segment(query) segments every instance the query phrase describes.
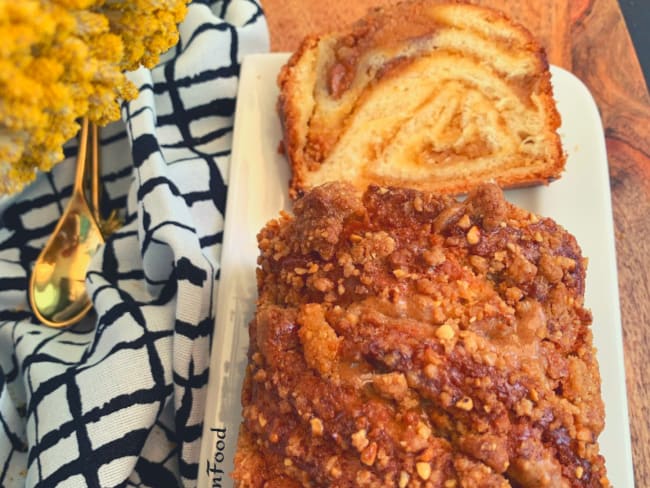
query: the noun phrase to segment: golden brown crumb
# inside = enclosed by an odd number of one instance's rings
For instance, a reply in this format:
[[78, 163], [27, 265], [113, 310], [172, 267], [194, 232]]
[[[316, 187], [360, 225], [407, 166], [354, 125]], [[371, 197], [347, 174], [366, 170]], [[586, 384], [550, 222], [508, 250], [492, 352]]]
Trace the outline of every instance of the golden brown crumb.
[[[524, 27], [506, 18], [501, 12], [463, 2], [441, 2], [429, 0], [408, 0], [374, 9], [356, 23], [332, 32], [307, 37], [277, 76], [280, 92], [277, 104], [291, 176], [289, 194], [293, 199], [312, 187], [331, 181], [348, 181], [363, 191], [369, 184], [407, 187], [446, 193], [464, 193], [477, 184], [489, 180], [506, 187], [545, 183], [560, 176], [566, 160], [557, 130], [561, 120], [554, 101], [549, 67], [543, 47]], [[416, 198], [410, 204], [416, 212], [422, 211], [423, 203]], [[466, 219], [458, 224], [465, 229]]]

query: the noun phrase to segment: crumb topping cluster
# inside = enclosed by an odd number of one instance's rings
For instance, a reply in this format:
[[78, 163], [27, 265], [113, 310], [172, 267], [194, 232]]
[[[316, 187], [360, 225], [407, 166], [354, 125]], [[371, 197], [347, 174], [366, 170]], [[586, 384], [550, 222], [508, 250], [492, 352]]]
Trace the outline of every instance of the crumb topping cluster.
[[583, 306], [585, 261], [573, 237], [550, 219], [542, 218], [507, 203], [496, 185], [482, 185], [463, 202], [412, 190], [371, 187], [362, 196], [344, 183], [333, 183], [316, 188], [295, 203], [295, 216], [284, 214], [259, 233], [258, 308], [250, 327], [249, 365], [242, 395], [243, 417], [234, 475], [240, 487], [362, 486], [377, 487], [609, 487], [597, 442], [604, 418], [598, 369], [590, 331], [591, 315]]

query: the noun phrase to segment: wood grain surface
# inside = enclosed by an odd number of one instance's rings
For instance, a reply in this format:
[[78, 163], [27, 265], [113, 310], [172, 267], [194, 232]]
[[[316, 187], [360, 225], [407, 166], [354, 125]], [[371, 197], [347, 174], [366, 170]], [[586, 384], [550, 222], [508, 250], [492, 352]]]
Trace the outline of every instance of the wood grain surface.
[[[650, 285], [648, 279], [650, 265], [650, 203], [650, 96], [617, 0], [533, 0], [525, 2], [514, 2], [507, 0], [484, 0], [474, 2], [499, 8], [528, 27], [544, 43], [550, 62], [568, 69], [577, 75], [590, 89], [600, 109], [607, 141], [615, 225], [628, 395], [636, 487], [650, 487], [650, 375], [646, 374], [650, 358], [650, 340], [646, 334], [650, 324]], [[359, 17], [370, 7], [394, 3], [390, 0], [261, 0], [269, 23], [272, 51], [293, 51], [305, 34], [335, 29]]]

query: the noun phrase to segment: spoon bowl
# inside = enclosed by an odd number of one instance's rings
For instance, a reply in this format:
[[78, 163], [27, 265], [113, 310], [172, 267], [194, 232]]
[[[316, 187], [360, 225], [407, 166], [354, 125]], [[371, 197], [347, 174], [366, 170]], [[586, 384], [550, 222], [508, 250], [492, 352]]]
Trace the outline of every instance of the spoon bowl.
[[29, 297], [32, 309], [37, 318], [44, 324], [53, 327], [66, 327], [79, 321], [91, 308], [91, 302], [86, 292], [85, 279], [90, 260], [104, 241], [100, 228], [90, 208], [85, 195], [83, 185], [87, 155], [89, 127], [88, 119], [84, 119], [82, 125], [74, 186], [71, 198], [53, 233], [36, 261], [30, 278]]

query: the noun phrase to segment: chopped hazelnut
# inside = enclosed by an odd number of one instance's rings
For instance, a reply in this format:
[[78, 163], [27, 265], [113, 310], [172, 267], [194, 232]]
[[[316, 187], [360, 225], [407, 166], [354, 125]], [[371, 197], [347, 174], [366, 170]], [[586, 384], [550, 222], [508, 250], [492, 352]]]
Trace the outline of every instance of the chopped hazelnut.
[[259, 425], [263, 428], [267, 424], [267, 420], [261, 412], [258, 416], [258, 421]]
[[441, 402], [445, 406], [451, 406], [452, 402], [452, 396], [446, 391], [442, 391], [439, 397]]
[[466, 411], [471, 411], [473, 408], [473, 402], [471, 398], [466, 396], [456, 402], [455, 406], [460, 409]]
[[[379, 448], [377, 454], [377, 463], [380, 468], [385, 468], [388, 464], [391, 459], [390, 455], [383, 448]], [[392, 476], [391, 474], [391, 478], [392, 480]]]
[[372, 284], [372, 278], [368, 275], [363, 274], [360, 278], [361, 283], [368, 286]]
[[442, 264], [446, 259], [445, 255], [442, 249], [436, 247], [429, 250], [425, 250], [422, 254], [422, 256], [426, 263], [431, 266]]
[[398, 401], [404, 399], [408, 392], [408, 385], [406, 377], [401, 373], [393, 372], [391, 373], [373, 375], [373, 386], [377, 389], [379, 393], [388, 398], [394, 399]]
[[323, 425], [322, 421], [318, 418], [313, 418], [310, 420], [311, 430], [313, 435], [317, 436], [321, 436], [323, 433]]
[[489, 268], [487, 260], [483, 257], [476, 255], [470, 255], [469, 258], [470, 263], [478, 272], [485, 273], [487, 272]]
[[399, 485], [398, 483], [399, 488], [405, 488], [407, 485], [410, 479], [409, 474], [404, 471], [400, 471]]
[[317, 278], [313, 283], [313, 287], [317, 290], [322, 292], [326, 292], [332, 289], [334, 285], [329, 279], [325, 278]]
[[423, 480], [428, 480], [431, 475], [431, 466], [429, 463], [423, 462], [420, 462], [416, 463], [416, 470], [419, 477]]
[[373, 465], [377, 456], [377, 452], [378, 448], [376, 442], [371, 442], [362, 452], [360, 458], [362, 463], [369, 466]]
[[467, 242], [471, 245], [479, 244], [477, 243], [480, 241], [481, 236], [479, 228], [476, 226], [472, 226], [469, 230], [466, 235]]
[[419, 293], [425, 294], [432, 295], [436, 290], [435, 284], [429, 279], [424, 278], [416, 281], [416, 288]]
[[572, 271], [574, 270], [576, 266], [576, 262], [575, 260], [568, 257], [563, 256], [559, 256], [556, 258], [558, 263], [562, 268], [566, 270]]
[[418, 436], [422, 438], [427, 439], [429, 438], [432, 432], [430, 428], [425, 424], [421, 422], [418, 425], [417, 432]]
[[413, 201], [413, 207], [417, 212], [421, 212], [423, 209], [423, 202], [421, 196], [420, 197], [419, 195], [415, 197]]
[[434, 364], [428, 363], [424, 368], [424, 373], [427, 378], [432, 379], [436, 377], [438, 373], [438, 368]]
[[466, 230], [470, 227], [471, 223], [469, 216], [465, 213], [459, 220], [457, 224], [460, 228]]
[[514, 405], [515, 412], [520, 416], [531, 416], [533, 411], [533, 405], [532, 401], [526, 398], [522, 398], [521, 400]]
[[356, 479], [356, 484], [359, 485], [364, 485], [371, 481], [371, 473], [367, 470], [362, 470], [357, 472]]
[[262, 369], [260, 369], [254, 373], [253, 379], [258, 382], [263, 382], [267, 379], [267, 375], [266, 370]]
[[325, 468], [327, 472], [335, 478], [341, 477], [342, 473], [342, 472], [338, 465], [338, 459], [336, 456], [332, 456], [326, 461]]
[[355, 326], [357, 325], [359, 320], [359, 316], [355, 314], [348, 312], [345, 317], [346, 319], [350, 324], [350, 325]]
[[453, 338], [455, 334], [454, 329], [448, 324], [444, 324], [439, 327], [438, 328], [435, 333], [438, 338], [442, 340], [449, 340]]
[[577, 478], [580, 479], [581, 479], [584, 473], [584, 470], [582, 466], [578, 466], [576, 469], [575, 473]]
[[484, 363], [490, 366], [494, 366], [496, 362], [497, 358], [496, 354], [493, 352], [486, 352], [483, 357], [483, 359]]
[[351, 435], [351, 442], [354, 447], [360, 452], [369, 444], [369, 440], [367, 438], [367, 432], [365, 429], [361, 429]]
[[393, 273], [395, 277], [399, 279], [402, 278], [406, 277], [408, 274], [408, 272], [407, 271], [400, 268], [401, 269], [397, 269], [393, 270]]
[[511, 302], [516, 302], [520, 300], [523, 296], [523, 294], [522, 290], [516, 287], [510, 287], [508, 288], [507, 288], [505, 293], [506, 297], [506, 299], [510, 301]]

